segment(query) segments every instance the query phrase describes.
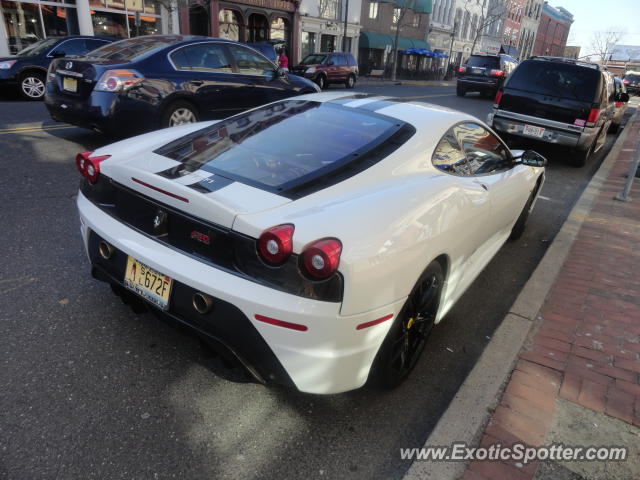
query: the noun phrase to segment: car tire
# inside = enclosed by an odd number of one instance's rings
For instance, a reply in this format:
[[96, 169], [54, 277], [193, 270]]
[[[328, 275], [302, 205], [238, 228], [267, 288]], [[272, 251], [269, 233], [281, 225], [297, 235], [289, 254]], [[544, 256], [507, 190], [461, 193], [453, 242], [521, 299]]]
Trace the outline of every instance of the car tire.
[[609, 131], [609, 133], [618, 133], [618, 132], [620, 128], [620, 124], [616, 124], [612, 123], [610, 126]]
[[515, 223], [511, 231], [509, 238], [510, 241], [514, 241], [520, 238], [523, 234], [526, 229], [527, 222], [539, 185], [539, 183], [529, 197], [523, 209]]
[[319, 75], [316, 79], [315, 81], [318, 86], [321, 90], [323, 90], [327, 88], [327, 84], [326, 77], [323, 75]]
[[27, 100], [31, 100], [35, 101], [44, 99], [45, 89], [45, 75], [42, 73], [34, 71], [30, 71], [21, 75], [19, 85], [21, 97]]
[[463, 89], [460, 85], [457, 85], [456, 90], [456, 94], [461, 97], [465, 96], [466, 91], [465, 91], [464, 87]]
[[356, 79], [355, 75], [352, 75], [352, 74], [348, 76], [346, 81], [345, 82], [345, 87], [348, 89], [352, 89], [354, 88], [356, 83]]
[[590, 157], [594, 149], [597, 142], [597, 136], [587, 150], [577, 150], [573, 156], [572, 161], [572, 165], [577, 168], [581, 168], [585, 166], [587, 161]]
[[396, 317], [379, 350], [373, 365], [370, 377], [373, 383], [377, 386], [384, 389], [391, 389], [397, 387], [404, 381], [415, 366], [425, 347], [439, 308], [441, 294], [444, 283], [444, 271], [439, 261], [433, 261], [425, 270], [416, 283], [400, 312]]
[[193, 123], [199, 121], [198, 117], [198, 113], [194, 105], [186, 101], [179, 100], [172, 103], [165, 109], [162, 119], [162, 127], [170, 127]]

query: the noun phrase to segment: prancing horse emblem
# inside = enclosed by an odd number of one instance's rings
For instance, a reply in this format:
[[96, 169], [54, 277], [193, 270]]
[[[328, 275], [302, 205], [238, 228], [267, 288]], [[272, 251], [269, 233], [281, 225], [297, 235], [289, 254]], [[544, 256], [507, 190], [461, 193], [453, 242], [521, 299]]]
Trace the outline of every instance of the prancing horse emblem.
[[162, 211], [163, 210], [158, 210], [154, 218], [153, 219], [153, 226], [154, 230], [158, 233], [166, 233], [162, 231], [165, 230], [166, 225], [166, 220], [167, 216], [166, 212]]
[[65, 67], [67, 69], [71, 69], [73, 66], [73, 62], [66, 62]]

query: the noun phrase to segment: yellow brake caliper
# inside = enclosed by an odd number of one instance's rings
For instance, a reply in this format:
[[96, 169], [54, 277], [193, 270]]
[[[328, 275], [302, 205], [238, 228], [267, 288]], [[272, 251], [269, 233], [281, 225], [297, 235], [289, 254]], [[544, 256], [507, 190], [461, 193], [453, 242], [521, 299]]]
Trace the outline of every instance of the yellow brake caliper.
[[412, 317], [410, 317], [407, 323], [406, 328], [407, 330], [411, 328], [414, 323], [414, 318]]

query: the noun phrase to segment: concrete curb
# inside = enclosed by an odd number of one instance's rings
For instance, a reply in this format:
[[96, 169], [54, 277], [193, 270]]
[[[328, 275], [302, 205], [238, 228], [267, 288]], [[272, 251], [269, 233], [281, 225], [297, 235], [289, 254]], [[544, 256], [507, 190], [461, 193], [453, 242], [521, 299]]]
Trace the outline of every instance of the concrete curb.
[[[505, 318], [493, 335], [491, 340], [426, 441], [424, 446], [450, 446], [455, 443], [463, 442], [469, 445], [476, 445], [491, 414], [490, 410], [498, 404], [502, 391], [511, 374], [520, 351], [532, 329], [537, 325], [537, 315], [563, 265], [583, 222], [618, 156], [628, 134], [626, 127], [596, 173], [587, 186], [538, 266], [524, 287]], [[467, 467], [466, 462], [448, 462], [414, 461], [402, 480], [421, 480], [425, 479], [452, 480], [462, 477]], [[634, 116], [640, 115], [639, 107]]]

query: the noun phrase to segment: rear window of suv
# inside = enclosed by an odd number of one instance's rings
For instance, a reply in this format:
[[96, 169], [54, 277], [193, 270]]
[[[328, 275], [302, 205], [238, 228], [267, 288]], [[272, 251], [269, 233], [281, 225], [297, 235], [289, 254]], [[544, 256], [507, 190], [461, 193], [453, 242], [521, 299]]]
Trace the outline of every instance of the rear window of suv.
[[470, 67], [475, 67], [495, 69], [500, 69], [500, 60], [498, 57], [490, 56], [473, 55], [467, 60], [466, 65]]
[[593, 102], [598, 91], [601, 76], [600, 71], [590, 67], [547, 61], [537, 61], [533, 60], [521, 63], [516, 69], [506, 84], [506, 88], [521, 90], [534, 93], [572, 99], [589, 103]]

